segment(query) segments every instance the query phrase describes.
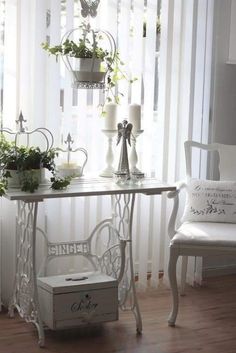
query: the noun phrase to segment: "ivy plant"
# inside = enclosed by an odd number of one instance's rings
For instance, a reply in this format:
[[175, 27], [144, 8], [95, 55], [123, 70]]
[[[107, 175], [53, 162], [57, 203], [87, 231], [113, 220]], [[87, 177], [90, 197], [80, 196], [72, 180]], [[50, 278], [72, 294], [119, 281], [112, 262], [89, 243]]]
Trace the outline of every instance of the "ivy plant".
[[71, 179], [72, 178], [68, 177], [63, 178], [54, 176], [54, 177], [51, 178], [51, 183], [52, 181], [51, 187], [52, 189], [57, 190], [65, 189], [70, 183]]
[[99, 43], [103, 38], [101, 34], [93, 32], [94, 36], [90, 37], [84, 33], [90, 33], [88, 31], [92, 32], [85, 24], [79, 27], [82, 29], [82, 36], [78, 39], [78, 43], [68, 38], [62, 43], [54, 46], [50, 46], [48, 42], [42, 43], [42, 48], [47, 51], [51, 55], [55, 55], [57, 61], [59, 56], [66, 56], [83, 59], [90, 58], [100, 59], [102, 62], [101, 66], [103, 71], [107, 73], [105, 80], [105, 95], [104, 104], [101, 105], [101, 115], [106, 115], [103, 108], [105, 103], [114, 102], [119, 104], [122, 97], [123, 93], [119, 91], [118, 84], [120, 80], [125, 80], [131, 84], [138, 79], [137, 78], [129, 79], [127, 74], [124, 69], [124, 62], [121, 61], [120, 56], [118, 52], [112, 53], [107, 50], [104, 50]]
[[78, 44], [74, 42], [74, 41], [67, 38], [62, 44], [51, 47], [50, 46], [48, 42], [42, 43], [42, 48], [52, 55], [55, 55], [57, 60], [59, 56], [67, 55], [71, 57], [84, 59], [91, 58], [95, 57], [93, 58], [99, 59], [103, 61], [106, 57], [110, 56], [109, 55], [108, 51], [96, 46], [94, 48], [88, 39], [79, 39]]
[[4, 195], [6, 193], [7, 187], [7, 179], [5, 178], [1, 179], [0, 180], [0, 196]]
[[[53, 147], [47, 151], [41, 151], [39, 147], [35, 147], [17, 146], [12, 142], [8, 142], [3, 135], [0, 135], [0, 170], [1, 174], [0, 179], [0, 197], [6, 192], [8, 185], [8, 180], [11, 176], [11, 170], [16, 171], [20, 173], [21, 177], [21, 190], [24, 191], [34, 192], [39, 186], [38, 180], [35, 176], [34, 171], [42, 168], [46, 168], [48, 170], [52, 173], [54, 179], [56, 180], [56, 170], [55, 159], [59, 153]], [[55, 184], [57, 190], [62, 189], [69, 185], [70, 181], [67, 177], [65, 180], [63, 185], [63, 177], [58, 184], [52, 183], [52, 187], [53, 189]]]

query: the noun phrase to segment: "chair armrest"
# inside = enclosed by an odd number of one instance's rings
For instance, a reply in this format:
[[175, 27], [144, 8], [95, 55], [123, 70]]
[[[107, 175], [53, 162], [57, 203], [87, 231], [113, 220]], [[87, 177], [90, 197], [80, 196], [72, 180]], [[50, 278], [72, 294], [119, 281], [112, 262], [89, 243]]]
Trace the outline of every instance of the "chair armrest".
[[170, 238], [171, 239], [172, 239], [176, 232], [176, 219], [179, 207], [179, 195], [180, 191], [186, 187], [186, 183], [183, 181], [176, 183], [176, 189], [175, 191], [171, 191], [167, 193], [167, 197], [171, 199], [173, 199], [173, 206], [171, 214], [169, 219], [168, 226], [168, 234]]

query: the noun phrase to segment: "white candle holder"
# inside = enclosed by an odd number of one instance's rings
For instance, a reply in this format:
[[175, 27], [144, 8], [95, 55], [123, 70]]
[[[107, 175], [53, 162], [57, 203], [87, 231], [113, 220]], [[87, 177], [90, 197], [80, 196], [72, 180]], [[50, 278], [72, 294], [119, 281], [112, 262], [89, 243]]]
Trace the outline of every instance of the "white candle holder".
[[138, 156], [136, 150], [136, 139], [142, 134], [144, 130], [137, 130], [132, 132], [131, 143], [131, 151], [129, 156], [130, 172], [133, 173], [141, 173], [141, 172], [136, 166], [138, 162]]
[[[71, 178], [79, 177], [83, 176], [83, 171], [88, 159], [88, 155], [86, 150], [85, 149], [80, 147], [81, 148], [72, 149], [72, 145], [74, 142], [71, 136], [68, 132], [67, 139], [63, 142], [67, 145], [66, 149], [58, 148], [57, 149], [57, 150], [66, 154], [66, 162], [62, 163], [62, 164], [57, 166], [57, 174], [61, 177], [73, 177]], [[78, 165], [77, 163], [71, 163], [71, 154], [75, 154], [76, 153], [79, 152], [83, 154], [83, 161], [82, 165]]]
[[107, 147], [106, 160], [107, 165], [105, 169], [100, 173], [100, 176], [109, 178], [113, 177], [114, 169], [113, 165], [112, 165], [114, 160], [113, 147], [113, 137], [117, 134], [117, 130], [109, 130], [103, 129], [102, 131], [105, 135], [107, 138], [108, 143]]

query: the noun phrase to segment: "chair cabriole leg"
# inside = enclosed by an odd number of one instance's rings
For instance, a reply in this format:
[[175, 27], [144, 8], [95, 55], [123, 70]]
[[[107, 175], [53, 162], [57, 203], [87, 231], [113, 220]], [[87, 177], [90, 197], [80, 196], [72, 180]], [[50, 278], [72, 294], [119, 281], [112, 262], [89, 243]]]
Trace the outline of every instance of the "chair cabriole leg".
[[185, 290], [186, 280], [187, 270], [188, 258], [187, 256], [183, 256], [182, 259], [181, 276], [180, 294], [182, 296], [186, 295], [185, 294]]
[[172, 310], [169, 316], [168, 321], [168, 325], [171, 326], [175, 326], [175, 323], [178, 311], [178, 302], [179, 300], [178, 295], [178, 291], [176, 275], [176, 266], [178, 258], [178, 250], [170, 246], [170, 254], [168, 270], [169, 280], [172, 293], [172, 299], [173, 301], [172, 306]]

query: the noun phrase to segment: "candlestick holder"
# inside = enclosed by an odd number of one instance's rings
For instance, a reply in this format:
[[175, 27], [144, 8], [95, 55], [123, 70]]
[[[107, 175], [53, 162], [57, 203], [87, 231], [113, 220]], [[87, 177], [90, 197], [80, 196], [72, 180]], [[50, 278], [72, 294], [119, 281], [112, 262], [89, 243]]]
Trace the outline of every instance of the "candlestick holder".
[[138, 137], [142, 134], [144, 130], [137, 130], [132, 132], [131, 143], [131, 151], [129, 156], [130, 168], [130, 172], [135, 174], [140, 173], [142, 173], [136, 166], [138, 162], [138, 157], [136, 149], [136, 141]]
[[107, 166], [106, 167], [100, 174], [100, 176], [109, 178], [113, 177], [114, 169], [113, 165], [112, 165], [114, 160], [113, 147], [113, 137], [116, 135], [117, 131], [118, 130], [110, 130], [102, 129], [102, 131], [107, 138], [107, 142], [108, 142], [107, 146], [106, 159]]
[[[61, 165], [57, 166], [58, 175], [62, 177], [70, 177], [74, 178], [76, 177], [80, 177], [83, 175], [83, 171], [88, 159], [88, 155], [86, 150], [85, 149], [80, 147], [81, 148], [72, 149], [72, 145], [74, 142], [71, 137], [70, 133], [68, 133], [67, 138], [64, 142], [66, 145], [66, 149], [58, 148], [57, 147], [57, 151], [59, 151], [63, 153], [65, 153], [66, 159]], [[83, 161], [82, 165], [78, 165], [78, 164], [71, 161], [71, 154], [75, 155], [78, 151], [79, 152], [83, 154]]]

